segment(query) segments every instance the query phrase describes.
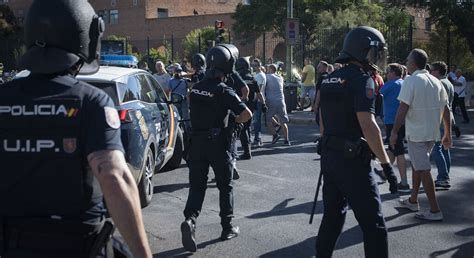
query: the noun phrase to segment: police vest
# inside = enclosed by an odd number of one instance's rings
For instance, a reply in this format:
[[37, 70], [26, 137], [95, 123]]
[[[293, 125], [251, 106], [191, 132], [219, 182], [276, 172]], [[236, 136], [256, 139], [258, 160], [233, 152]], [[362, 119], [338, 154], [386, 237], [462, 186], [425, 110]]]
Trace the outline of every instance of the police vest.
[[22, 89], [25, 84], [31, 88], [31, 84], [40, 81], [27, 78], [12, 82], [13, 85], [6, 86], [1, 89], [0, 100], [0, 168], [0, 202], [2, 206], [0, 216], [35, 216], [39, 217], [56, 215], [61, 217], [78, 218], [90, 207], [92, 199], [102, 199], [102, 194], [99, 187], [90, 170], [86, 169], [87, 161], [83, 154], [83, 140], [81, 134], [81, 126], [86, 115], [82, 110], [82, 106], [78, 81], [69, 77], [58, 77], [51, 80], [41, 80], [41, 85], [33, 85], [46, 91], [54, 88], [52, 95], [34, 96]]

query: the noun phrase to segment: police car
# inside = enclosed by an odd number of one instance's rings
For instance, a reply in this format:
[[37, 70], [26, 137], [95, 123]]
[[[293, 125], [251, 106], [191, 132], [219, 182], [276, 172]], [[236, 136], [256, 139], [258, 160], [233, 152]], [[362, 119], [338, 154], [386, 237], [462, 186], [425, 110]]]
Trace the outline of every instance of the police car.
[[122, 141], [125, 149], [127, 162], [138, 184], [142, 208], [150, 203], [153, 196], [153, 183], [152, 178], [155, 173], [163, 168], [170, 169], [177, 168], [181, 163], [183, 148], [183, 138], [181, 130], [178, 124], [179, 118], [178, 111], [173, 104], [182, 101], [182, 96], [178, 94], [172, 94], [170, 100], [165, 94], [158, 83], [151, 74], [143, 70], [138, 69], [110, 66], [101, 66], [97, 73], [90, 75], [80, 75], [75, 78], [86, 82], [103, 90], [112, 98], [119, 113]]

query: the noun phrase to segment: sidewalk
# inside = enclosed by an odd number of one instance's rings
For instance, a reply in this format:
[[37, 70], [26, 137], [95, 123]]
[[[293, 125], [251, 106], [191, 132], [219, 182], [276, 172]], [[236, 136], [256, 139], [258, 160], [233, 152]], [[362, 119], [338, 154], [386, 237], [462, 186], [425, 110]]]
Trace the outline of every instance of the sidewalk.
[[290, 124], [302, 124], [311, 125], [317, 126], [315, 120], [315, 113], [308, 110], [310, 110], [311, 109], [306, 109], [309, 111], [302, 111], [294, 110], [290, 113], [288, 113]]
[[[303, 111], [296, 110], [290, 111], [292, 112], [288, 114], [290, 120], [290, 124], [304, 124], [308, 125], [312, 124], [316, 126], [317, 126], [315, 122], [315, 113], [310, 111], [309, 107], [308, 109]], [[472, 106], [466, 107], [466, 108], [468, 112], [468, 115], [471, 119], [471, 124], [474, 123], [474, 106], [470, 105]], [[456, 120], [458, 124], [460, 127], [469, 128], [469, 124], [465, 125], [466, 126], [461, 126], [462, 116], [458, 115], [455, 115]]]

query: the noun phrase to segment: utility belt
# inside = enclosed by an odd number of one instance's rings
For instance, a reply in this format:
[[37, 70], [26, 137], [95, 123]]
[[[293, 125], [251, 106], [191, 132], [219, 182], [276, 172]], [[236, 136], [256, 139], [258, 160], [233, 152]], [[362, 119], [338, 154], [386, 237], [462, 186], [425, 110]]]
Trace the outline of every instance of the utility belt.
[[204, 137], [209, 139], [210, 140], [215, 140], [219, 139], [219, 138], [224, 131], [226, 131], [226, 128], [212, 128], [208, 130], [192, 130], [191, 135], [193, 136], [200, 137]]
[[114, 224], [109, 220], [105, 220], [98, 224], [90, 225], [75, 221], [68, 221], [59, 219], [39, 218], [26, 218], [18, 219], [10, 218], [6, 219], [0, 217], [0, 256], [4, 253], [10, 250], [22, 250], [36, 252], [49, 252], [80, 255], [84, 253], [84, 257], [96, 257], [109, 241], [114, 230]]
[[331, 150], [343, 152], [344, 159], [353, 159], [357, 158], [361, 159], [365, 161], [369, 161], [374, 158], [374, 155], [370, 149], [368, 144], [366, 140], [361, 137], [357, 139], [348, 139], [343, 137], [333, 136], [323, 136], [320, 143], [322, 148], [326, 148]]

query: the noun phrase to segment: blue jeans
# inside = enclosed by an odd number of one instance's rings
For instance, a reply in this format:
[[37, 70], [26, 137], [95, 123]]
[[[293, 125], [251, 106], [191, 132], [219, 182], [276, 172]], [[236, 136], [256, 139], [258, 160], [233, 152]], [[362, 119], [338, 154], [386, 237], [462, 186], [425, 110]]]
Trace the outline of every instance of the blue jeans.
[[441, 181], [442, 180], [450, 180], [449, 176], [451, 161], [450, 153], [449, 149], [445, 150], [440, 142], [436, 142], [434, 146], [432, 151], [431, 156], [435, 161], [437, 166], [438, 173], [437, 178], [437, 180]]
[[261, 126], [262, 108], [262, 104], [259, 102], [257, 102], [253, 117], [253, 125], [255, 137], [254, 135], [254, 141], [258, 141], [262, 139], [260, 138]]

